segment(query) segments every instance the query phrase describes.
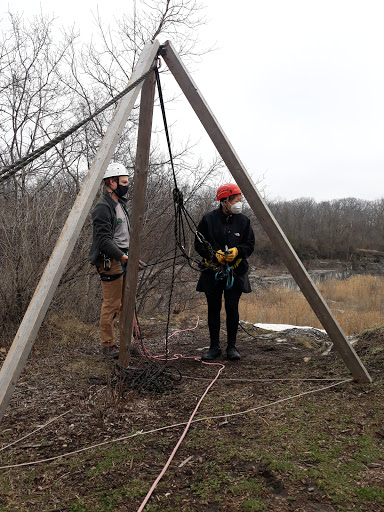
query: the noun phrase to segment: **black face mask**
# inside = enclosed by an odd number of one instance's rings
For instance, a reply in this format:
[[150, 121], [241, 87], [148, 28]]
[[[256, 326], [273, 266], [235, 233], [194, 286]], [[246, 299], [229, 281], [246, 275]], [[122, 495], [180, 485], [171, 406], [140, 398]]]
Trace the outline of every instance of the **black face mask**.
[[128, 185], [121, 185], [119, 182], [115, 191], [116, 195], [120, 198], [124, 197], [127, 194], [128, 190]]

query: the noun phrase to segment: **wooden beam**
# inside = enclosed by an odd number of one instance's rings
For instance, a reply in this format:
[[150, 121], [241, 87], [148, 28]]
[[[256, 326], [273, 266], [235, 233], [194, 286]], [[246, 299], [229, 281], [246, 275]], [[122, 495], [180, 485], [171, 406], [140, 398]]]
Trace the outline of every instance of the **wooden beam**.
[[135, 307], [138, 268], [140, 251], [140, 238], [143, 227], [143, 222], [145, 211], [145, 204], [149, 158], [151, 135], [155, 87], [155, 75], [153, 72], [145, 81], [142, 89], [140, 107], [136, 160], [135, 164], [134, 181], [132, 196], [132, 205], [130, 239], [128, 255], [126, 285], [123, 302], [122, 335], [120, 342], [119, 365], [124, 368], [128, 368], [130, 357], [130, 351], [131, 335], [133, 331], [133, 323]]
[[324, 327], [333, 343], [355, 380], [362, 382], [372, 382], [371, 378], [355, 351], [346, 338], [342, 330], [286, 237], [261, 196], [244, 166], [237, 155], [202, 95], [178, 56], [171, 43], [167, 41], [162, 47], [161, 53], [164, 59], [179, 85], [210, 137], [235, 180], [242, 190], [248, 202], [262, 226], [318, 318]]
[[[121, 99], [93, 161], [79, 193], [37, 287], [0, 372], [0, 420], [2, 419], [19, 377], [23, 369], [39, 329], [81, 230], [99, 188], [105, 170], [113, 155], [115, 148], [139, 93], [142, 83]], [[129, 83], [133, 83], [141, 76], [150, 69], [157, 54], [159, 44], [156, 40], [154, 43], [148, 43], [143, 50]]]

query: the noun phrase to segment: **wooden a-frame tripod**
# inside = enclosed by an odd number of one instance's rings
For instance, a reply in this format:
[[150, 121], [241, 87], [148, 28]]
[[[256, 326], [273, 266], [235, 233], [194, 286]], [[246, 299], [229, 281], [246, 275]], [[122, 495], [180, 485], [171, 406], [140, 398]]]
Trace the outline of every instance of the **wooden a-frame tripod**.
[[[127, 284], [124, 297], [123, 316], [123, 338], [120, 342], [119, 365], [126, 368], [129, 363], [129, 348], [133, 324], [140, 244], [140, 234], [142, 230], [147, 179], [155, 86], [155, 76], [152, 72], [145, 80], [120, 100], [112, 120], [102, 141], [30, 303], [0, 372], [0, 421], [4, 414], [61, 277], [97, 193], [105, 170], [112, 157], [120, 136], [142, 87], [134, 181], [129, 254], [127, 268]], [[366, 383], [373, 382], [369, 374], [351, 345], [298, 257], [257, 190], [252, 180], [169, 40], [162, 47], [157, 40], [144, 47], [130, 81], [132, 83], [149, 70], [160, 53], [211, 139], [236, 182], [240, 187], [250, 206], [315, 313], [355, 380]]]

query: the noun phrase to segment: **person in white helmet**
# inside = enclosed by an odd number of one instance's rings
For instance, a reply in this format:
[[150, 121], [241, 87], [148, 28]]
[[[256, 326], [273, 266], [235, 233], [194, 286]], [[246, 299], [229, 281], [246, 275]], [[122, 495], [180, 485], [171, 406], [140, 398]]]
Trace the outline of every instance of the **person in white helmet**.
[[[92, 211], [93, 231], [93, 239], [88, 258], [91, 264], [95, 265], [101, 278], [103, 298], [100, 317], [100, 327], [102, 351], [105, 356], [117, 359], [119, 354], [114, 335], [113, 328], [114, 319], [121, 313], [125, 286], [125, 268], [128, 258], [128, 253], [130, 234], [129, 216], [126, 207], [126, 196], [128, 189], [128, 170], [120, 163], [110, 163], [104, 175], [104, 189], [103, 194]], [[120, 340], [121, 338], [121, 322], [119, 322], [120, 330]]]

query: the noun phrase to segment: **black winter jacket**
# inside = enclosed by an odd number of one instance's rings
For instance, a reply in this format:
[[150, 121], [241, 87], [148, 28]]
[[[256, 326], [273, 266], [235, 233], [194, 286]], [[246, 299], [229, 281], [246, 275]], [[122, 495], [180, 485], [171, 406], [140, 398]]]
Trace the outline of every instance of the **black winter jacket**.
[[[104, 254], [108, 257], [119, 261], [124, 253], [117, 245], [113, 239], [114, 233], [117, 226], [116, 203], [106, 191], [96, 204], [92, 212], [93, 228], [93, 239], [88, 258], [89, 262], [94, 265], [100, 265]], [[128, 219], [128, 213], [125, 207], [125, 199], [118, 199]]]
[[[247, 258], [253, 253], [255, 242], [254, 234], [248, 217], [243, 214], [225, 216], [220, 207], [204, 215], [198, 226], [198, 230], [211, 245], [214, 251], [220, 250], [224, 251], [226, 245], [229, 249], [235, 247], [238, 249], [238, 256], [231, 265], [235, 265], [234, 272], [234, 287], [246, 293], [252, 292], [248, 276], [248, 265]], [[201, 272], [200, 278], [197, 284], [197, 291], [205, 292], [211, 290], [219, 284], [215, 279], [216, 270], [206, 269]], [[210, 254], [208, 248], [195, 237], [195, 248], [199, 255], [213, 263], [218, 264], [216, 257]], [[236, 266], [240, 258], [241, 262]]]

